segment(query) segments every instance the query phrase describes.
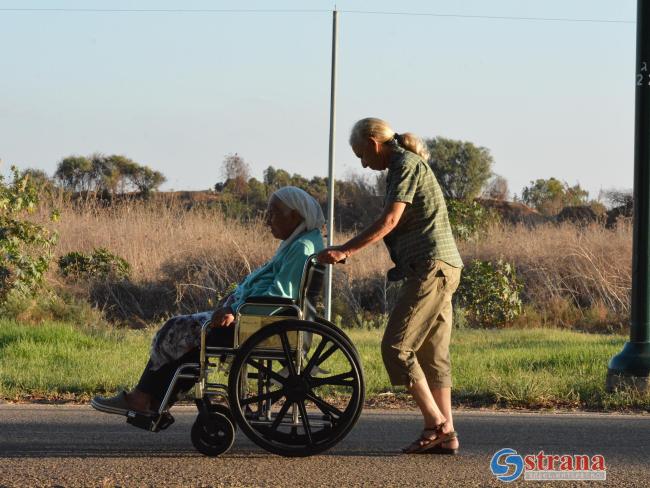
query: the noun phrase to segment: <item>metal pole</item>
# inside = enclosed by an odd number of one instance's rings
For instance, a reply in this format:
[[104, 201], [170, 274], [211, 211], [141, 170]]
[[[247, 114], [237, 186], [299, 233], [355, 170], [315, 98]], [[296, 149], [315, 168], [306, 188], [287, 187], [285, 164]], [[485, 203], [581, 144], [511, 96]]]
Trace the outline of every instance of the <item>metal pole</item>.
[[[336, 9], [333, 12], [332, 37], [331, 79], [330, 121], [329, 142], [329, 160], [328, 183], [327, 233], [327, 245], [331, 247], [334, 243], [334, 169], [335, 156], [334, 152], [335, 140], [335, 112], [336, 90], [337, 27], [337, 21], [338, 13]], [[331, 303], [332, 281], [332, 265], [327, 265], [325, 280], [325, 318], [331, 321]]]
[[649, 390], [650, 360], [650, 292], [649, 286], [650, 270], [650, 77], [650, 0], [637, 0], [637, 7], [635, 126], [634, 179], [634, 215], [631, 316], [630, 339], [619, 354], [611, 358], [608, 367], [606, 387], [610, 391], [622, 386], [633, 386], [643, 391]]

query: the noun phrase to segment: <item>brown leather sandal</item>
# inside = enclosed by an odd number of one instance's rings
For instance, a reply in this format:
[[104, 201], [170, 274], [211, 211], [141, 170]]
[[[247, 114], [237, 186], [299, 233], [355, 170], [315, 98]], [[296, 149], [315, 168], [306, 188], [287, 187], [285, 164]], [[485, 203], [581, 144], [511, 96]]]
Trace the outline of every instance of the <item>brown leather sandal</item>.
[[[453, 431], [447, 433], [443, 433], [442, 430], [446, 422], [445, 422], [432, 428], [424, 428], [419, 438], [406, 447], [402, 449], [402, 452], [406, 454], [420, 454], [431, 453], [437, 449], [434, 448], [441, 448], [440, 444], [453, 439], [457, 437], [457, 433]], [[431, 437], [426, 434], [429, 432], [434, 433], [436, 437]]]
[[[453, 439], [449, 439], [446, 441], [444, 441], [428, 450], [426, 453], [428, 454], [449, 455], [457, 455], [460, 448], [451, 448], [445, 447], [442, 445]], [[455, 438], [459, 438], [456, 435]]]

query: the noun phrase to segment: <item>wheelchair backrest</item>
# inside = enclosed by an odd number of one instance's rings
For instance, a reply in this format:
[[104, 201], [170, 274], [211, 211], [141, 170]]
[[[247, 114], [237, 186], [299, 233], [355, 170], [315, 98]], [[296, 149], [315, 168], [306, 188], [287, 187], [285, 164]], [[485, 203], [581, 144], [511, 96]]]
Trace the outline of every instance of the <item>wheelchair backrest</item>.
[[325, 266], [318, 263], [315, 254], [308, 258], [305, 264], [301, 280], [299, 303], [302, 309], [305, 320], [310, 320], [314, 318], [316, 314], [316, 304], [321, 294], [325, 275]]

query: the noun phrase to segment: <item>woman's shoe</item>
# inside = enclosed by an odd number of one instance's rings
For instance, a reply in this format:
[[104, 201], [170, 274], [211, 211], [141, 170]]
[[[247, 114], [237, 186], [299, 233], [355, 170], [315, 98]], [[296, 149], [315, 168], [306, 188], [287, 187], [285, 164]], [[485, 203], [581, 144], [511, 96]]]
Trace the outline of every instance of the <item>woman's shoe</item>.
[[425, 452], [429, 454], [448, 455], [457, 455], [460, 448], [449, 448], [442, 446], [448, 441], [443, 441], [443, 442], [433, 447]]
[[126, 396], [128, 392], [123, 391], [112, 397], [107, 397], [97, 396], [92, 399], [90, 403], [93, 408], [102, 412], [112, 414], [122, 415], [126, 416], [129, 411], [134, 409], [129, 408]]
[[[441, 444], [449, 441], [457, 437], [457, 433], [453, 431], [446, 433], [441, 432], [445, 424], [445, 422], [432, 428], [425, 428], [418, 439], [417, 439], [409, 445], [402, 449], [402, 452], [406, 454], [416, 454], [435, 453], [442, 454], [439, 449], [449, 449], [447, 448], [442, 448]], [[431, 433], [436, 434], [432, 437], [426, 433]]]

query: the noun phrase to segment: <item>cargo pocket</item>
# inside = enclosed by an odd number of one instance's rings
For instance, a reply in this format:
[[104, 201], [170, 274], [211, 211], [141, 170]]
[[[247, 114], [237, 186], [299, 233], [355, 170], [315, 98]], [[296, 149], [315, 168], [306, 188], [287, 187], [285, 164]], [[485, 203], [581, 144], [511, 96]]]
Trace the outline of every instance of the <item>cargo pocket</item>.
[[436, 276], [442, 278], [441, 280], [443, 284], [441, 289], [446, 293], [451, 294], [455, 292], [459, 285], [460, 279], [460, 268], [456, 268], [447, 264], [446, 262], [438, 261], [439, 264], [438, 269], [436, 272]]

